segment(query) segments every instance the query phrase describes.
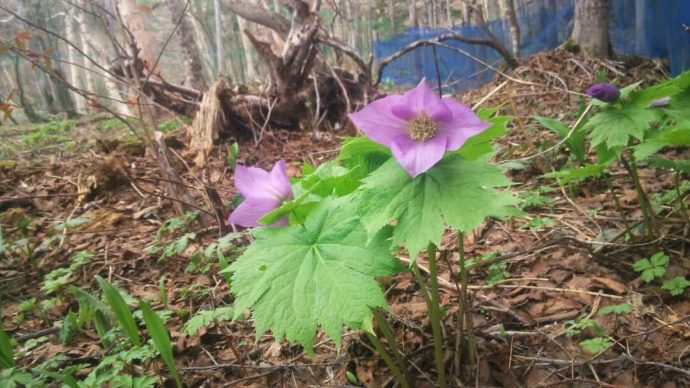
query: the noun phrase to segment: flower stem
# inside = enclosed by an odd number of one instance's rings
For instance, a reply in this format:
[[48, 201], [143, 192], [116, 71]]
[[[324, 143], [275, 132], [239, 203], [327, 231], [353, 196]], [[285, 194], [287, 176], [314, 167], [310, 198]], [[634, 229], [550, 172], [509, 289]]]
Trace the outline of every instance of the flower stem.
[[631, 238], [631, 239], [635, 240], [635, 236], [631, 227], [626, 213], [624, 212], [617, 194], [616, 193], [609, 175], [604, 172], [603, 176], [607, 184], [608, 188], [616, 206], [617, 210], [621, 216], [624, 224]]
[[376, 321], [377, 325], [384, 336], [402, 373], [404, 380], [400, 381], [401, 386], [410, 386], [409, 382], [413, 380], [408, 376], [408, 369], [406, 361], [402, 353], [399, 348], [393, 333], [393, 329], [388, 321], [387, 321], [380, 308], [371, 308], [372, 312]]
[[398, 366], [392, 359], [379, 339], [375, 334], [366, 331], [367, 335], [374, 347], [386, 364], [391, 370], [394, 375], [400, 384], [404, 388], [408, 388], [410, 387], [408, 382]]
[[464, 234], [458, 230], [458, 238], [459, 267], [459, 271], [461, 286], [460, 300], [462, 313], [462, 327], [467, 334], [467, 346], [468, 364], [473, 367], [476, 363], [476, 342], [473, 330], [473, 322], [470, 309], [470, 304], [468, 292], [467, 293], [469, 278], [468, 274], [469, 270], [465, 265], [464, 248]]
[[655, 234], [655, 229], [653, 223], [653, 212], [647, 196], [641, 184], [638, 173], [634, 155], [631, 155], [629, 162], [625, 155], [621, 155], [621, 162], [631, 177], [638, 197], [638, 201], [642, 212], [647, 231], [651, 237]]
[[688, 210], [683, 200], [683, 195], [680, 188], [680, 177], [681, 173], [680, 171], [676, 171], [674, 178], [675, 189], [677, 197], [677, 200], [679, 204], [679, 208], [686, 223], [690, 226], [690, 215], [688, 214]]
[[442, 321], [439, 297], [439, 292], [436, 255], [436, 246], [431, 242], [428, 247], [429, 274], [430, 282], [430, 298], [429, 309], [434, 345], [434, 355], [438, 378], [439, 387], [444, 388], [447, 386], [445, 369], [443, 345], [443, 337], [441, 329], [441, 321]]

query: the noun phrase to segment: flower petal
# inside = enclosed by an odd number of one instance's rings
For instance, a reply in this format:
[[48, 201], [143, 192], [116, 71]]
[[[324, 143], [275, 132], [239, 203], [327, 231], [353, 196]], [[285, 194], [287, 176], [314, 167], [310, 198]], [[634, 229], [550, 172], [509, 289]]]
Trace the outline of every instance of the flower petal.
[[395, 138], [391, 145], [391, 150], [393, 155], [400, 165], [414, 178], [426, 171], [442, 159], [446, 150], [447, 140], [445, 136], [436, 136], [424, 142], [417, 142], [413, 140], [407, 135], [403, 135]]
[[447, 150], [451, 151], [459, 149], [465, 142], [470, 137], [478, 134], [490, 126], [491, 124], [482, 120], [467, 106], [452, 98], [443, 98], [444, 103], [452, 112], [452, 119], [448, 122], [438, 124], [440, 129], [438, 136], [447, 136]]
[[234, 177], [235, 181], [235, 186], [242, 196], [246, 198], [260, 196], [260, 194], [270, 190], [269, 180], [270, 176], [268, 172], [260, 168], [254, 167], [249, 167], [237, 164]]
[[275, 164], [273, 169], [270, 173], [260, 168], [254, 167], [248, 167], [238, 164], [235, 173], [235, 186], [244, 198], [256, 198], [271, 199], [277, 201], [281, 201], [291, 196], [292, 192], [289, 181], [286, 173], [285, 162], [283, 161]]
[[366, 136], [378, 143], [388, 147], [390, 147], [392, 139], [405, 133], [408, 122], [395, 115], [392, 111], [392, 106], [398, 104], [403, 96], [391, 95], [372, 102], [359, 111], [351, 114], [349, 116], [355, 126], [364, 132]]
[[[245, 227], [252, 227], [261, 226], [261, 224], [257, 221], [262, 217], [281, 205], [281, 201], [262, 198], [246, 198], [230, 215], [226, 223], [233, 223], [233, 224]], [[279, 223], [273, 224], [277, 226], [282, 220]]]
[[424, 78], [418, 86], [410, 90], [403, 95], [408, 104], [411, 111], [415, 112], [415, 116], [425, 112], [429, 118], [435, 122], [444, 122], [449, 121], [452, 117], [452, 112], [428, 84]]
[[279, 160], [274, 166], [270, 173], [270, 184], [273, 189], [277, 191], [282, 199], [286, 199], [292, 197], [292, 189], [287, 173], [286, 164], [285, 160]]

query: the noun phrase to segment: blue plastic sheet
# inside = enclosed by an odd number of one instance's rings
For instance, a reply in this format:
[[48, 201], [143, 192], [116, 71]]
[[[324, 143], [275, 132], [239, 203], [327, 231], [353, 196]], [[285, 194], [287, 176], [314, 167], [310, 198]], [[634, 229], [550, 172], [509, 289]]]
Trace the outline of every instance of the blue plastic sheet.
[[[690, 25], [690, 0], [610, 0], [609, 11], [611, 44], [616, 52], [653, 57], [668, 57], [672, 74], [677, 74], [690, 68], [690, 34], [683, 31], [682, 24]], [[423, 77], [436, 80], [436, 57], [442, 82], [451, 90], [458, 91], [477, 87], [491, 80], [495, 72], [486, 66], [499, 67], [503, 62], [501, 56], [489, 47], [462, 43], [455, 41], [444, 41], [442, 46], [417, 48], [387, 66], [382, 75], [383, 82], [398, 85], [414, 85]], [[572, 30], [574, 15], [574, 0], [543, 0], [528, 2], [516, 9], [521, 35], [521, 55], [526, 56], [557, 47], [567, 40]], [[375, 56], [380, 59], [397, 51], [408, 44], [421, 39], [429, 39], [446, 32], [453, 31], [470, 38], [486, 38], [491, 34], [509, 49], [510, 45], [509, 31], [505, 20], [499, 19], [488, 22], [486, 26], [470, 26], [438, 29], [420, 28], [411, 28], [389, 39], [375, 42], [374, 47]]]

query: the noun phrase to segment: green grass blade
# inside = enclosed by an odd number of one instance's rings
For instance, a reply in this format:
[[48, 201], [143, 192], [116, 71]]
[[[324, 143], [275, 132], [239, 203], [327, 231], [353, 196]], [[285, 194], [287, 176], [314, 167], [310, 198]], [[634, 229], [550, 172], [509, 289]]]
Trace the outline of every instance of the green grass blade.
[[175, 365], [172, 352], [172, 344], [167, 329], [162, 321], [146, 302], [142, 301], [140, 303], [140, 307], [142, 311], [145, 324], [150, 334], [154, 344], [171, 373], [178, 388], [182, 388], [181, 380]]
[[132, 314], [127, 305], [124, 299], [117, 289], [105, 280], [99, 276], [96, 276], [96, 279], [100, 285], [104, 293], [106, 299], [111, 306], [118, 320], [126, 333], [135, 346], [141, 346], [141, 341], [135, 321]]
[[15, 367], [14, 356], [10, 339], [0, 328], [0, 368], [4, 369], [7, 368]]

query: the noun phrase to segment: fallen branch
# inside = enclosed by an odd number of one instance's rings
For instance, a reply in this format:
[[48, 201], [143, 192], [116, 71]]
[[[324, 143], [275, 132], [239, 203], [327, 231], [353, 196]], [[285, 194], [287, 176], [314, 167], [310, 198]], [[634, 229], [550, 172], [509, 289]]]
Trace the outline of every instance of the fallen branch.
[[379, 62], [377, 70], [377, 80], [375, 85], [379, 84], [381, 80], [383, 70], [387, 65], [403, 56], [409, 52], [419, 47], [437, 45], [442, 42], [448, 40], [452, 40], [473, 45], [482, 45], [490, 47], [497, 51], [505, 60], [509, 67], [516, 68], [518, 63], [513, 56], [501, 43], [494, 39], [468, 38], [454, 32], [450, 32], [442, 34], [430, 39], [419, 40], [411, 43], [405, 46], [396, 52], [384, 58]]

